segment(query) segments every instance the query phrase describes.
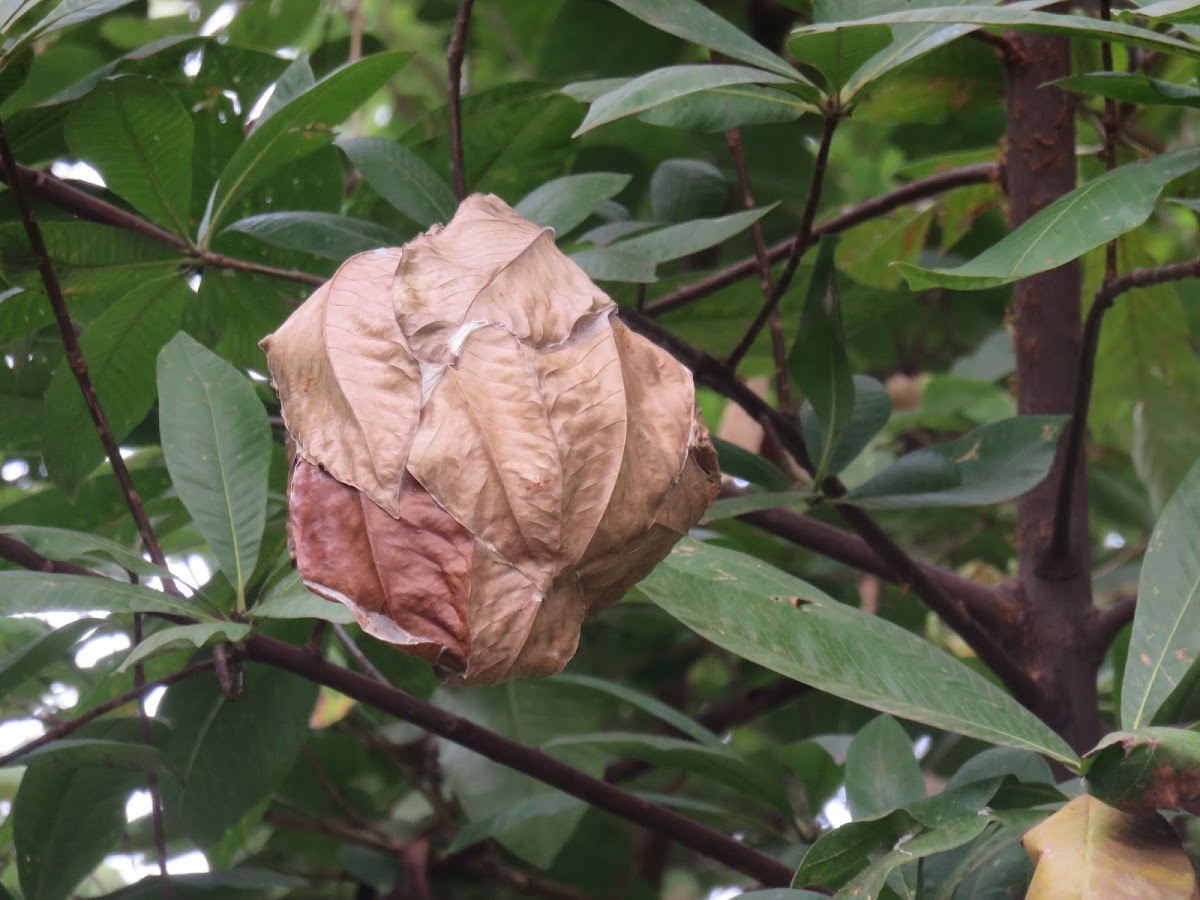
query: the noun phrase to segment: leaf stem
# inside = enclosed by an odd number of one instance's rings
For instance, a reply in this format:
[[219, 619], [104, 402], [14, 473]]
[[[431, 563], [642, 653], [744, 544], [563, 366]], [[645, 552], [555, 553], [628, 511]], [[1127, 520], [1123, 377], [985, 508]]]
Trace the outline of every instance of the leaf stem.
[[777, 309], [780, 301], [789, 288], [804, 254], [812, 243], [813, 227], [823, 188], [832, 140], [841, 116], [838, 110], [830, 109], [827, 113], [810, 183], [810, 187], [798, 230], [793, 242], [783, 271], [760, 311], [729, 356], [727, 362], [730, 369], [735, 371], [748, 352], [763, 327]]
[[461, 93], [463, 64], [474, 0], [461, 0], [447, 54], [450, 152], [450, 163], [454, 193], [461, 202], [467, 195], [462, 130]]

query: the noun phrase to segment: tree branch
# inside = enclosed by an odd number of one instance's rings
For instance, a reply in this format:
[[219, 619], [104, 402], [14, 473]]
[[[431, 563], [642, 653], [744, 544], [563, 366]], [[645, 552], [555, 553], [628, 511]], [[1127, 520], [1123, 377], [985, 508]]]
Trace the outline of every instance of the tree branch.
[[462, 70], [474, 0], [461, 0], [447, 54], [450, 154], [450, 163], [454, 192], [461, 202], [467, 195], [462, 133], [461, 100]]
[[1137, 597], [1127, 597], [1108, 608], [1100, 611], [1095, 624], [1099, 652], [1106, 652], [1119, 631], [1133, 620], [1136, 611]]
[[1156, 267], [1136, 268], [1107, 282], [1097, 291], [1085, 322], [1071, 420], [1069, 424], [1064, 452], [1063, 476], [1058, 485], [1052, 535], [1047, 554], [1048, 561], [1059, 565], [1066, 559], [1070, 542], [1070, 511], [1076, 472], [1082, 460], [1102, 319], [1118, 297], [1126, 291], [1184, 279], [1200, 277], [1200, 256], [1191, 260]]
[[492, 760], [566, 792], [590, 804], [662, 834], [704, 856], [724, 864], [767, 885], [785, 886], [791, 883], [792, 868], [736, 840], [579, 771], [539, 750], [527, 747], [387, 685], [315, 657], [299, 648], [256, 633], [246, 641], [247, 658], [286, 670], [363, 702], [476, 752]]
[[809, 190], [798, 231], [793, 241], [784, 270], [761, 309], [728, 358], [727, 363], [730, 370], [736, 371], [739, 364], [753, 344], [762, 328], [778, 307], [780, 301], [789, 288], [803, 256], [813, 240], [813, 225], [821, 197], [833, 135], [841, 118], [837, 111], [830, 109], [824, 121], [824, 127], [815, 162]]
[[[886, 214], [904, 205], [956, 188], [991, 181], [1000, 171], [998, 164], [989, 162], [969, 165], [918, 179], [848, 209], [815, 226], [812, 230], [812, 238], [839, 233], [854, 226]], [[757, 264], [755, 256], [751, 256], [715, 273], [645, 304], [645, 313], [654, 316], [665, 313], [711, 294], [755, 273]], [[774, 262], [789, 256], [797, 239], [793, 237], [768, 246], [767, 254], [770, 261]]]
[[[15, 169], [18, 175], [17, 185], [26, 192], [89, 221], [124, 229], [178, 250], [196, 266], [240, 270], [299, 283], [317, 285], [324, 283], [325, 277], [295, 270], [286, 270], [234, 258], [209, 250], [200, 251], [191, 247], [179, 236], [157, 225], [74, 186], [48, 172], [43, 172], [16, 163]], [[13, 183], [8, 174], [8, 168], [0, 172], [0, 179], [13, 188]]]

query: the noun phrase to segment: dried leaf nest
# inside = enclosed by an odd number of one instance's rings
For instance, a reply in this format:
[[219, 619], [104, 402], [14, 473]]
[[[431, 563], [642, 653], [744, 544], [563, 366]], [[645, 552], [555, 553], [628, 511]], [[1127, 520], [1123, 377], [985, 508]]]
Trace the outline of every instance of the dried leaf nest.
[[305, 583], [319, 595], [348, 605], [365, 631], [435, 665], [443, 678], [476, 685], [560, 671], [576, 650], [583, 615], [604, 609], [650, 571], [711, 504], [719, 483], [715, 454], [695, 403], [691, 374], [673, 358], [620, 323], [614, 303], [556, 247], [552, 236], [493, 196], [475, 195], [463, 202], [450, 224], [431, 228], [402, 247], [371, 251], [351, 258], [263, 343], [295, 450], [289, 488], [289, 546]]

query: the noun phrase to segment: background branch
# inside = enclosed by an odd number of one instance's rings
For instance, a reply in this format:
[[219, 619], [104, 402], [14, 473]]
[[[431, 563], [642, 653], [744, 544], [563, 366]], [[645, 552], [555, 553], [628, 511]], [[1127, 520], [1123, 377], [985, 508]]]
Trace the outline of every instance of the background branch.
[[461, 0], [447, 54], [449, 117], [450, 163], [454, 193], [461, 202], [467, 195], [462, 131], [461, 102], [462, 72], [473, 4], [474, 0]]

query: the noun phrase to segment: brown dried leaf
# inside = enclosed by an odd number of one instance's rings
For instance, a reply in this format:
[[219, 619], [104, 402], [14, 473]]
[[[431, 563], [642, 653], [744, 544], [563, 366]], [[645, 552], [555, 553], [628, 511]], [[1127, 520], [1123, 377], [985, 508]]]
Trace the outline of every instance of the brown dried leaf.
[[290, 489], [292, 549], [305, 582], [322, 595], [348, 604], [370, 633], [440, 665], [442, 675], [474, 685], [560, 671], [575, 651], [583, 616], [614, 601], [655, 566], [710, 505], [718, 488], [716, 457], [695, 405], [691, 374], [674, 359], [612, 318], [616, 307], [554, 244], [551, 236], [492, 196], [466, 199], [450, 224], [432, 229], [399, 250], [353, 258], [264, 344], [300, 454]]
[[319, 288], [280, 328], [262, 342], [280, 399], [285, 422], [301, 458], [320, 464], [337, 479], [364, 491], [392, 515], [398, 515], [401, 485], [410, 446], [420, 413], [420, 370], [409, 352], [391, 307], [390, 294], [379, 286], [389, 284], [401, 255], [400, 249], [383, 249], [357, 255], [346, 262], [329, 282]]

